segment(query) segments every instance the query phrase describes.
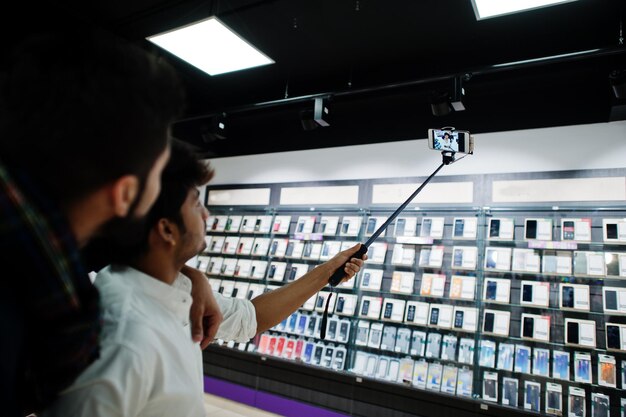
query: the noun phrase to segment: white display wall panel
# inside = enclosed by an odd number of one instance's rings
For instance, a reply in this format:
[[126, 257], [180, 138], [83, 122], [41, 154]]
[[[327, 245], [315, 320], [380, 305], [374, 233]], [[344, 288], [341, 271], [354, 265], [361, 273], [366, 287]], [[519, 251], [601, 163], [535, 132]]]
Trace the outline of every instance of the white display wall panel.
[[[370, 253], [373, 257], [354, 279], [332, 291], [329, 286], [304, 304], [301, 309], [247, 345], [249, 353], [271, 356], [381, 381], [395, 383], [442, 395], [452, 395], [528, 412], [555, 415], [568, 413], [572, 404], [584, 408], [586, 417], [603, 411], [608, 398], [610, 415], [616, 417], [626, 385], [626, 247], [620, 239], [626, 213], [626, 206], [599, 207], [542, 205], [513, 207], [483, 207], [448, 205], [444, 207], [410, 207], [391, 223]], [[215, 219], [206, 234], [211, 251], [201, 255], [199, 263], [223, 291], [240, 298], [258, 296], [261, 287], [286, 285], [335, 255], [338, 251], [363, 241], [394, 212], [395, 206], [352, 205], [320, 207], [295, 207], [276, 204], [266, 207], [208, 207]], [[234, 225], [240, 219], [268, 218], [269, 229], [245, 231], [236, 233], [221, 229], [232, 215]], [[321, 317], [326, 300], [332, 293], [326, 339], [320, 339]]]

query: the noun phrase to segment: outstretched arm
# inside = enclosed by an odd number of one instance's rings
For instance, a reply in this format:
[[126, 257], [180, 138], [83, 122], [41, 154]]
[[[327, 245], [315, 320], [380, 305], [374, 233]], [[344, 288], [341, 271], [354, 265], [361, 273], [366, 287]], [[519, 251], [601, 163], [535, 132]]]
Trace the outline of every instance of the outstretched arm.
[[272, 327], [283, 320], [299, 308], [311, 297], [327, 285], [329, 279], [336, 269], [345, 265], [344, 269], [345, 275], [344, 281], [349, 279], [358, 273], [367, 257], [363, 259], [352, 258], [361, 245], [357, 245], [341, 252], [331, 259], [315, 268], [297, 280], [273, 291], [261, 295], [251, 300], [256, 310], [257, 324], [257, 333], [261, 333]]

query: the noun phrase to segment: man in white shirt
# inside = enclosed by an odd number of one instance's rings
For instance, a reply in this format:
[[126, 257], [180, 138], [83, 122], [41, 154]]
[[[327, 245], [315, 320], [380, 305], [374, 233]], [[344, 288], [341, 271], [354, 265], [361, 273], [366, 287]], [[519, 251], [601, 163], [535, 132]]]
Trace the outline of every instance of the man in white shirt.
[[[214, 173], [185, 145], [174, 140], [172, 144], [170, 161], [163, 172], [161, 193], [147, 217], [143, 238], [135, 245], [120, 249], [117, 254], [118, 262], [101, 270], [95, 280], [103, 301], [103, 327], [100, 358], [87, 368], [43, 415], [50, 416], [205, 416], [203, 401], [203, 376], [201, 350], [198, 344], [192, 341], [189, 320], [191, 281], [179, 272], [186, 262], [204, 249], [207, 211], [199, 199], [198, 187], [207, 183]], [[225, 340], [246, 341], [280, 322], [326, 285], [333, 272], [344, 265], [347, 280], [356, 275], [364, 261], [350, 257], [358, 250], [358, 245], [343, 252], [291, 283], [249, 301], [216, 296], [224, 318], [215, 337]]]

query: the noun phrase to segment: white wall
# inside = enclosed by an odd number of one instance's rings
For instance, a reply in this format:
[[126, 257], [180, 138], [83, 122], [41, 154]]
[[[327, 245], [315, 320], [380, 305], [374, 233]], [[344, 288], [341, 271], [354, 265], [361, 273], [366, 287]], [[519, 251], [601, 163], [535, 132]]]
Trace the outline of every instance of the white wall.
[[[268, 154], [211, 159], [211, 163], [217, 172], [210, 185], [316, 181], [354, 179], [428, 176], [441, 162], [440, 153], [428, 149], [426, 140], [412, 140], [376, 144]], [[626, 168], [626, 121], [617, 122], [481, 134], [475, 134], [475, 154], [441, 170], [438, 175], [457, 175], [615, 168]]]

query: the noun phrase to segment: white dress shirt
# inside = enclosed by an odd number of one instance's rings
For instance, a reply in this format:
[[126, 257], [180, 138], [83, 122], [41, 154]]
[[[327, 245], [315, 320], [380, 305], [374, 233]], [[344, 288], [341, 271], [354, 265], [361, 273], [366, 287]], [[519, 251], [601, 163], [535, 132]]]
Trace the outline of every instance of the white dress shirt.
[[[43, 415], [48, 416], [122, 416], [126, 417], [163, 416], [204, 416], [202, 354], [198, 343], [192, 343], [189, 316], [191, 301], [191, 280], [180, 274], [171, 286], [130, 267], [113, 269], [110, 265], [98, 273], [95, 283], [101, 294], [103, 313], [103, 323], [100, 358], [89, 366]], [[216, 337], [226, 340], [247, 341], [256, 334], [256, 316], [254, 306], [247, 300], [226, 298], [216, 293], [216, 297], [224, 318]]]

